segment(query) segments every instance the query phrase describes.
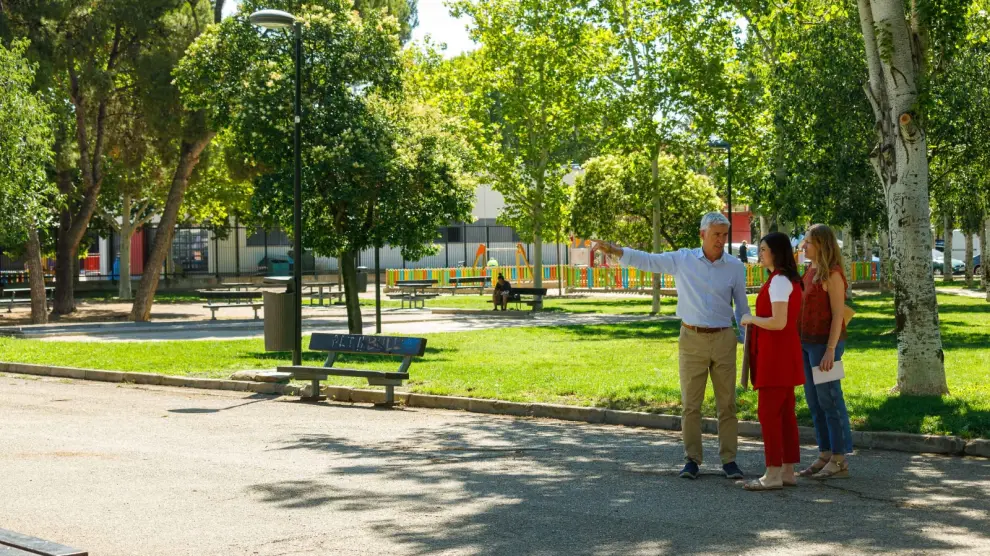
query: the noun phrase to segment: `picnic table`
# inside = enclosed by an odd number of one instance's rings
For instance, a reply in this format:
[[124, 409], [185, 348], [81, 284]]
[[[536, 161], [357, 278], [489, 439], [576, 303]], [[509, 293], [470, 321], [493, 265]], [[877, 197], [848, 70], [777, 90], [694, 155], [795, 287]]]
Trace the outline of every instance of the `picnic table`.
[[239, 291], [242, 289], [258, 289], [258, 284], [251, 282], [225, 282], [220, 284], [215, 288], [211, 288], [211, 290], [218, 289], [230, 289], [234, 291]]
[[[31, 289], [19, 287], [13, 288], [6, 287], [0, 290], [0, 304], [7, 304], [8, 309], [8, 313], [12, 312], [12, 306], [15, 304], [30, 304]], [[45, 286], [46, 300], [46, 309], [49, 309], [52, 299], [52, 294], [54, 291], [54, 286]], [[18, 294], [26, 294], [26, 297], [18, 297]]]
[[387, 295], [391, 299], [400, 299], [400, 308], [404, 308], [407, 301], [410, 305], [410, 308], [416, 308], [416, 304], [419, 303], [419, 308], [425, 308], [425, 301], [439, 296], [435, 293], [427, 293], [426, 290], [436, 288], [438, 280], [398, 280], [395, 284], [400, 293]]
[[[324, 305], [324, 296], [332, 299], [335, 298], [339, 301], [343, 298], [344, 293], [340, 288], [340, 283], [336, 281], [325, 281], [321, 282], [303, 282], [302, 287], [309, 292], [310, 298], [310, 303], [312, 306], [313, 297], [315, 291], [321, 307]], [[334, 286], [338, 286], [338, 291], [333, 291]], [[326, 288], [326, 294], [323, 292]]]

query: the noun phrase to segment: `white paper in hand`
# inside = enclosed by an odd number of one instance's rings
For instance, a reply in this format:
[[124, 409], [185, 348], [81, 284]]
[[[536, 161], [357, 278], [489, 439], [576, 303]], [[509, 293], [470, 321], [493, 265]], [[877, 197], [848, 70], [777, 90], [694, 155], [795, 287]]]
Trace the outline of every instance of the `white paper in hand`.
[[820, 384], [843, 379], [845, 376], [843, 362], [841, 361], [835, 361], [831, 370], [826, 372], [817, 366], [812, 368], [814, 385]]

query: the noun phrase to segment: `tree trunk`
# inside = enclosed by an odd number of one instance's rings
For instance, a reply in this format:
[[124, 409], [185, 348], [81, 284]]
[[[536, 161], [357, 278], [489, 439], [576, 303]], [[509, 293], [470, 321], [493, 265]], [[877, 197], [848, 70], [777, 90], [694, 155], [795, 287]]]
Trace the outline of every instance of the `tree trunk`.
[[118, 297], [122, 300], [130, 300], [133, 294], [132, 292], [130, 258], [131, 256], [131, 241], [134, 231], [134, 227], [131, 218], [131, 207], [132, 201], [130, 195], [123, 195], [122, 216], [119, 232], [120, 239], [119, 262], [119, 286]]
[[41, 258], [41, 246], [36, 226], [32, 221], [28, 228], [28, 240], [26, 244], [26, 262], [28, 269], [29, 284], [31, 292], [31, 324], [47, 324], [48, 320], [47, 305], [47, 297], [45, 289], [44, 273]]
[[55, 286], [53, 309], [53, 315], [58, 316], [73, 313], [76, 309], [74, 302], [74, 288], [77, 271], [77, 263], [79, 242], [71, 239], [67, 234], [60, 233], [56, 245]]
[[760, 238], [756, 241], [758, 241], [770, 233], [770, 224], [769, 220], [766, 215], [760, 213], [759, 218]]
[[[885, 192], [894, 264], [896, 329], [898, 341], [898, 365], [896, 390], [909, 395], [940, 395], [948, 392], [946, 380], [937, 302], [932, 270], [927, 141], [921, 128], [916, 74], [924, 55], [920, 38], [908, 25], [903, 0], [857, 0], [869, 71], [869, 83], [864, 87], [874, 112], [878, 144], [869, 156]], [[947, 260], [951, 265], [951, 254], [947, 254]], [[878, 41], [877, 32], [883, 33]]]
[[881, 291], [890, 287], [890, 261], [889, 238], [887, 230], [882, 225], [879, 234], [879, 253], [878, 276], [878, 280]]
[[842, 231], [843, 244], [841, 248], [845, 267], [844, 271], [847, 277], [847, 287], [846, 292], [847, 296], [851, 295], [853, 279], [853, 275], [852, 271], [854, 259], [854, 242], [852, 229], [850, 225], [846, 225]]
[[[971, 288], [973, 284], [973, 264], [974, 250], [973, 235], [965, 232], [965, 279], [966, 287]], [[947, 259], [945, 264], [951, 269], [951, 260]]]
[[[651, 167], [653, 198], [652, 241], [652, 249], [654, 253], [660, 253], [662, 245], [662, 239], [660, 222], [661, 208], [661, 201], [658, 183], [658, 176], [659, 172], [658, 161], [660, 150], [659, 145], [652, 156]], [[660, 299], [661, 275], [657, 273], [653, 273], [652, 280], [652, 296], [651, 315], [656, 315], [660, 314]]]
[[135, 299], [130, 317], [134, 321], [150, 321], [152, 305], [163, 265], [170, 251], [179, 212], [188, 184], [190, 176], [199, 160], [199, 156], [216, 133], [210, 132], [194, 142], [183, 141], [180, 151], [180, 157], [173, 178], [166, 203], [150, 253], [148, 257]]
[[[72, 204], [61, 211], [60, 226], [56, 250], [56, 277], [53, 315], [65, 315], [75, 311], [74, 288], [78, 275], [78, 249], [96, 209], [103, 178], [103, 152], [107, 99], [103, 97], [98, 104], [94, 130], [95, 138], [91, 149], [88, 130], [89, 106], [88, 99], [84, 96], [76, 73], [70, 68], [70, 95], [75, 110], [78, 159], [78, 167], [81, 172], [83, 187], [78, 192], [69, 172], [59, 172], [57, 182], [60, 192], [69, 197], [81, 193], [79, 204]], [[119, 38], [119, 27], [114, 49]]]
[[943, 279], [944, 282], [954, 282], [951, 263], [953, 248], [953, 219], [951, 215], [948, 211], [952, 209], [946, 209], [947, 214], [943, 215], [944, 252], [942, 269]]
[[861, 240], [860, 244], [862, 251], [861, 261], [863, 261], [868, 263], [872, 262], [872, 242], [871, 233], [868, 231], [864, 231]]
[[[655, 192], [653, 208], [652, 250], [655, 254], [661, 252], [662, 246], [662, 238], [660, 226], [660, 201], [658, 192]], [[653, 286], [652, 295], [651, 315], [656, 315], [660, 314], [660, 300], [661, 278], [660, 273], [653, 272], [652, 281]]]
[[363, 325], [359, 297], [357, 289], [357, 270], [355, 261], [356, 255], [356, 251], [350, 250], [342, 253], [339, 257], [340, 268], [345, 292], [345, 299], [347, 311], [349, 333], [354, 334], [363, 334]]

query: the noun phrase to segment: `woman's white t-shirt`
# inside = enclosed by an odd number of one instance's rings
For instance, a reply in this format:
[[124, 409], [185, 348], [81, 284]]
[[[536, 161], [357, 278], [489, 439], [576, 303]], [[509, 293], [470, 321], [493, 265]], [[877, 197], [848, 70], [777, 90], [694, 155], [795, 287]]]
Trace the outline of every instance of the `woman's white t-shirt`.
[[787, 277], [778, 274], [771, 280], [769, 288], [769, 295], [772, 303], [779, 302], [785, 302], [789, 301], [789, 297], [793, 290], [793, 283]]

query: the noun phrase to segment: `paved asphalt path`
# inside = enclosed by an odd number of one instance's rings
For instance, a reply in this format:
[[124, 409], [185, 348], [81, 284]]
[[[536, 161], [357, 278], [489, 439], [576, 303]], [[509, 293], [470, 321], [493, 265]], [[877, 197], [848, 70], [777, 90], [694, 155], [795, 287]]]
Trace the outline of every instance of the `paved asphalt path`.
[[[680, 448], [676, 433], [411, 408], [389, 411], [349, 405], [309, 405], [268, 396], [0, 375], [0, 527], [87, 549], [94, 556], [409, 554], [549, 555], [554, 554], [990, 554], [990, 461], [869, 451], [855, 455], [853, 479], [826, 483], [802, 482], [797, 489], [751, 494], [720, 475], [714, 461], [706, 463], [699, 481], [678, 480]], [[761, 444], [742, 441], [739, 462], [751, 474], [762, 470]], [[706, 457], [718, 457], [713, 439], [707, 438]], [[809, 462], [814, 450], [806, 446], [803, 455]]]

